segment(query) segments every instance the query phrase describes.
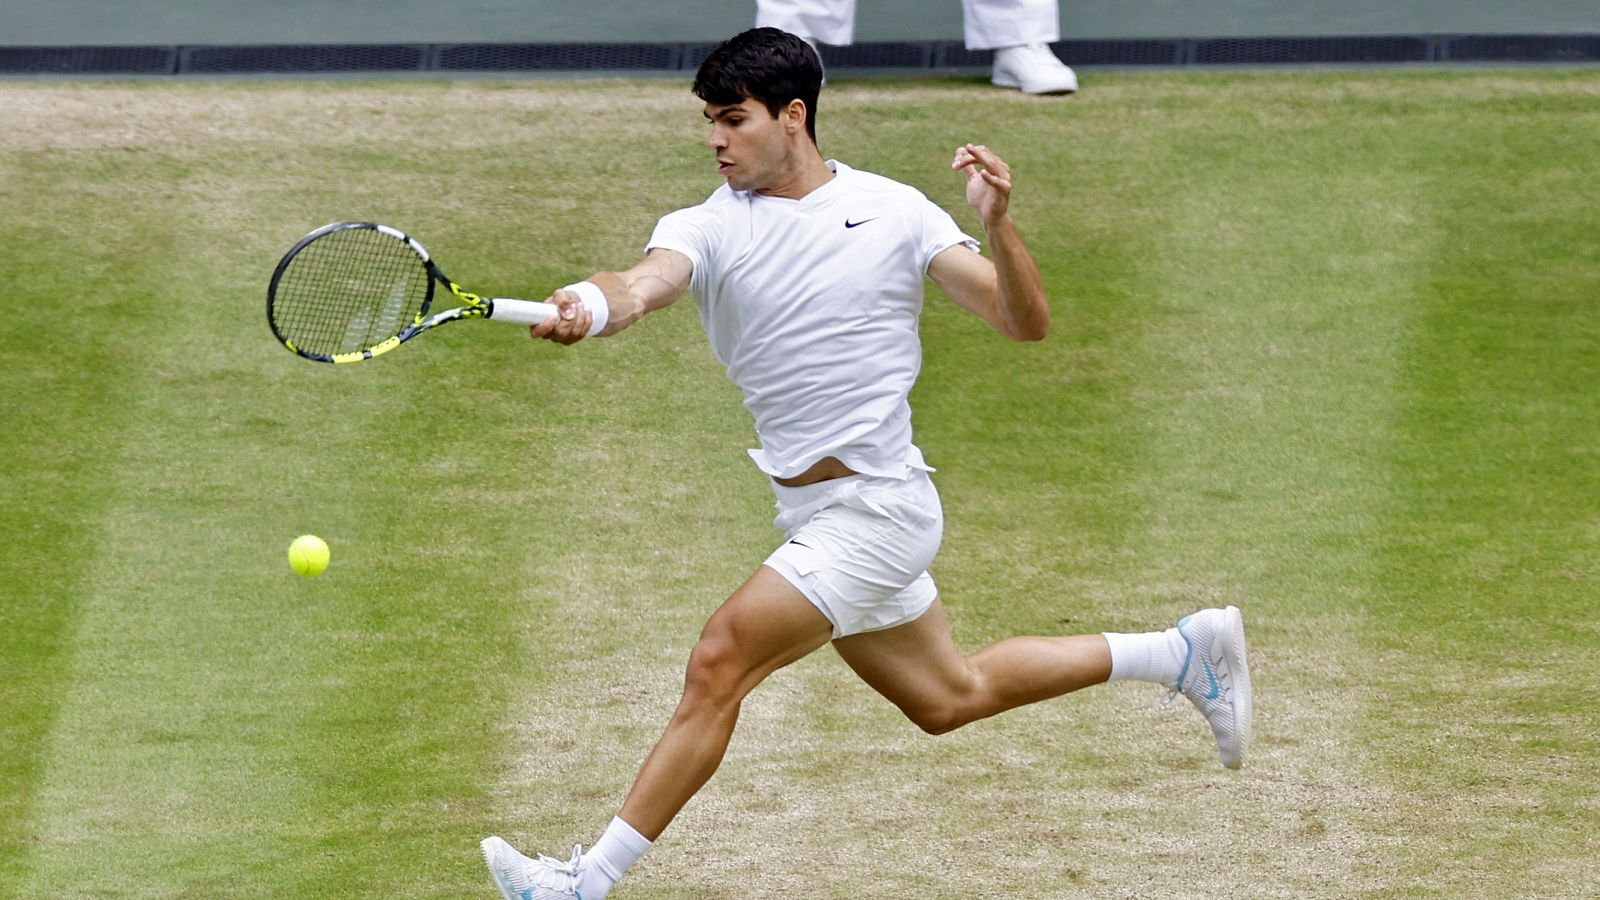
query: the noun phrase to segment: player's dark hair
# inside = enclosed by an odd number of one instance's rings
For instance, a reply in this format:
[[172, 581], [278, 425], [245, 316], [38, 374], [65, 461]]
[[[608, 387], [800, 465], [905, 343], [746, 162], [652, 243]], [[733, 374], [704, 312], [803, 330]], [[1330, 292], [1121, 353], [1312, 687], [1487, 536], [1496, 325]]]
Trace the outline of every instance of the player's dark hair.
[[797, 99], [805, 104], [807, 115], [805, 124], [808, 136], [816, 143], [817, 102], [823, 78], [822, 64], [813, 48], [799, 37], [775, 28], [763, 27], [745, 31], [722, 43], [709, 54], [699, 67], [692, 88], [693, 93], [705, 102], [720, 106], [735, 105], [748, 98], [763, 104], [774, 118], [791, 101]]

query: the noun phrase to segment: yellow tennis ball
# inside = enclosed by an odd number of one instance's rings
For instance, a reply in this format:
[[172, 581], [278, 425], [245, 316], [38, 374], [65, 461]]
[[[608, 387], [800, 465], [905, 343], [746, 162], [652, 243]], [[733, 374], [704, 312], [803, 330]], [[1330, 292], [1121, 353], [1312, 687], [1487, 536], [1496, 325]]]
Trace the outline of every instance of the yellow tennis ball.
[[330, 548], [320, 537], [308, 534], [296, 538], [289, 547], [288, 556], [291, 567], [300, 575], [309, 577], [318, 575], [326, 569], [330, 560]]

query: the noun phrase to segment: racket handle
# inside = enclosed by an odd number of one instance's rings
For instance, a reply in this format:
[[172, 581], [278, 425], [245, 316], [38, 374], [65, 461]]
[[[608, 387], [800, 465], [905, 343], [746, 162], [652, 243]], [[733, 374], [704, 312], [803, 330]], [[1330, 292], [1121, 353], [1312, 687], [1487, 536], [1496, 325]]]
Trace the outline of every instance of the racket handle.
[[491, 300], [491, 310], [487, 318], [516, 324], [529, 325], [540, 324], [556, 315], [556, 306], [548, 303], [506, 298], [496, 298]]

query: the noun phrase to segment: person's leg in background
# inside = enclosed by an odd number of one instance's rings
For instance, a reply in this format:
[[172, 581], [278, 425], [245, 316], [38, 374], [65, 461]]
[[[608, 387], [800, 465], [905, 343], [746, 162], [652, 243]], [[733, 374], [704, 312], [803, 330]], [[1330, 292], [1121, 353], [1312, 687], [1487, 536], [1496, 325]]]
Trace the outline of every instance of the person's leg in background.
[[[816, 51], [819, 63], [823, 60], [818, 42], [834, 45], [847, 45], [852, 44], [856, 5], [855, 0], [757, 0], [757, 14], [755, 27], [773, 27], [801, 37]], [[823, 85], [828, 83], [824, 73]]]
[[1071, 94], [1079, 88], [1076, 74], [1056, 57], [1048, 46], [1060, 38], [1059, 6], [1057, 0], [962, 0], [966, 48], [975, 50], [992, 49], [995, 53], [992, 82], [997, 85], [1016, 88], [1028, 94]]
[[848, 45], [852, 43], [856, 8], [856, 0], [757, 0], [757, 13], [755, 27], [774, 27], [801, 37], [814, 44], [818, 42], [833, 45]]

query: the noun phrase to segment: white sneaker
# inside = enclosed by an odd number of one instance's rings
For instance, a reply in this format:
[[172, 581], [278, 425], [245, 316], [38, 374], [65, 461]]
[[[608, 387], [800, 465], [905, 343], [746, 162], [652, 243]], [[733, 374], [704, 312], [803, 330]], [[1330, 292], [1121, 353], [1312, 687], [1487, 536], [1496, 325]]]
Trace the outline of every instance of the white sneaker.
[[1167, 699], [1180, 692], [1193, 703], [1206, 718], [1216, 738], [1223, 766], [1232, 769], [1241, 768], [1252, 734], [1253, 698], [1241, 612], [1235, 607], [1229, 606], [1224, 609], [1206, 609], [1183, 618], [1176, 627], [1187, 644], [1187, 654], [1181, 672]]
[[1018, 88], [1025, 94], [1069, 94], [1078, 91], [1078, 82], [1075, 72], [1061, 61], [1044, 42], [996, 50], [991, 79], [993, 84], [1005, 87]]
[[526, 857], [497, 835], [483, 840], [480, 844], [486, 864], [500, 892], [506, 900], [564, 900], [568, 898], [582, 899], [576, 888], [578, 881], [577, 869], [581, 861], [581, 847], [575, 845], [571, 861], [564, 863], [541, 854], [533, 859]]

